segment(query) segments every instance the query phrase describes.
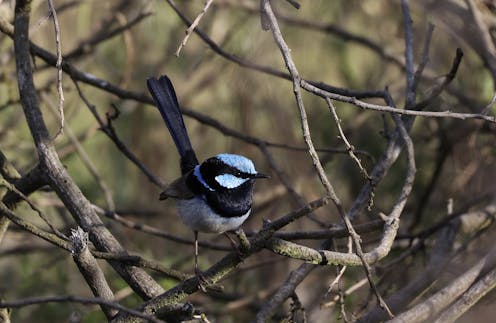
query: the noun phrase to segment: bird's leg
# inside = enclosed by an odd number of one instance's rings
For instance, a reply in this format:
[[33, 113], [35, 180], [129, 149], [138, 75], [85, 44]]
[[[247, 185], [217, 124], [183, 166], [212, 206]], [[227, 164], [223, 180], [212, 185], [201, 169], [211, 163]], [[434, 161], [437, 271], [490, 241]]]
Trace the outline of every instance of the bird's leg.
[[194, 254], [195, 258], [194, 261], [195, 269], [195, 273], [197, 274], [199, 273], [198, 262], [199, 247], [198, 244], [198, 231], [195, 230], [194, 233]]
[[198, 231], [194, 230], [194, 238], [195, 258], [195, 274], [198, 280], [199, 284], [199, 288], [204, 292], [206, 292], [206, 288], [205, 287], [207, 284], [207, 282], [203, 275], [203, 274], [199, 268], [198, 263], [199, 246], [198, 245]]

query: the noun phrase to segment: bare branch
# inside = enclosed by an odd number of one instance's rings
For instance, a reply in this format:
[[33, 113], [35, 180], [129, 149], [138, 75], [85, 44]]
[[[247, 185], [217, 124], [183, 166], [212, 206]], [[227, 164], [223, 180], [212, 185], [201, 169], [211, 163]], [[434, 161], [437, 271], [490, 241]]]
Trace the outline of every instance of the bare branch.
[[447, 322], [454, 322], [477, 303], [480, 299], [493, 290], [496, 286], [496, 269], [493, 269], [488, 273], [483, 276], [476, 282], [454, 303], [443, 312], [441, 314], [436, 321], [436, 323]]
[[415, 80], [413, 52], [413, 38], [412, 19], [410, 15], [408, 0], [401, 0], [401, 4], [403, 16], [404, 25], [405, 43], [405, 54], [406, 76], [406, 88], [405, 105], [405, 109], [409, 109], [415, 105]]
[[[71, 129], [66, 123], [65, 128], [65, 133], [70, 142], [73, 144], [83, 163], [91, 174], [102, 191], [104, 196], [107, 207], [112, 210], [116, 208], [112, 196], [112, 192], [110, 188], [107, 184], [102, 178], [98, 172], [95, 166], [88, 155], [76, 136]], [[48, 103], [48, 105], [55, 116], [56, 114], [55, 107], [46, 95], [42, 93], [41, 98]]]
[[12, 191], [19, 196], [29, 205], [32, 210], [36, 212], [43, 221], [47, 224], [54, 234], [58, 236], [61, 239], [67, 240], [67, 237], [58, 230], [55, 226], [34, 203], [30, 200], [20, 191], [14, 186], [4, 180], [0, 180], [0, 186], [4, 186], [5, 187], [10, 191]]
[[91, 305], [96, 304], [115, 309], [120, 311], [125, 312], [132, 316], [150, 321], [150, 322], [163, 323], [164, 321], [158, 319], [150, 315], [147, 315], [131, 309], [125, 307], [115, 302], [112, 302], [102, 298], [94, 297], [96, 298], [91, 298], [69, 295], [65, 295], [63, 296], [49, 296], [35, 297], [27, 298], [15, 301], [6, 302], [0, 300], [0, 308], [16, 308], [39, 304], [52, 303], [52, 302], [63, 303], [79, 303], [85, 305]]
[[[440, 274], [446, 267], [452, 256], [452, 249], [456, 236], [458, 230], [460, 226], [460, 221], [455, 220], [445, 227], [439, 233], [436, 240], [436, 244], [425, 269], [411, 281], [392, 295], [387, 298], [386, 301], [390, 308], [397, 313], [421, 294], [426, 292], [438, 278]], [[376, 308], [362, 316], [358, 321], [361, 322], [378, 322], [387, 319], [387, 314], [380, 309]]]
[[367, 181], [372, 181], [372, 179], [369, 175], [368, 173], [362, 165], [361, 161], [359, 160], [354, 151], [355, 151], [354, 147], [352, 146], [346, 137], [342, 129], [341, 125], [341, 121], [338, 116], [336, 112], [336, 110], [332, 102], [329, 98], [325, 98], [326, 101], [332, 114], [335, 121], [341, 138], [345, 144], [346, 148], [347, 146], [348, 153], [352, 159], [356, 164], [360, 170], [365, 179], [369, 180]]
[[[83, 276], [86, 280], [94, 295], [98, 298], [111, 302], [114, 298], [113, 293], [109, 286], [101, 269], [96, 260], [90, 252], [88, 246], [88, 235], [79, 226], [76, 230], [72, 229], [71, 236], [71, 241], [73, 246], [72, 253], [73, 258]], [[109, 320], [111, 318], [118, 312], [105, 304], [100, 304], [103, 312]]]
[[63, 75], [62, 66], [62, 55], [60, 35], [60, 28], [58, 20], [56, 11], [54, 7], [53, 0], [47, 0], [49, 8], [50, 14], [53, 20], [55, 32], [56, 51], [57, 59], [56, 63], [57, 73], [57, 88], [59, 100], [58, 101], [58, 109], [60, 117], [60, 127], [55, 137], [63, 133], [65, 116], [64, 118], [64, 97], [62, 85], [62, 73]]
[[484, 270], [486, 268], [494, 268], [495, 262], [496, 250], [493, 249], [484, 257], [461, 275], [460, 275], [444, 288], [439, 291], [424, 301], [423, 301], [407, 311], [395, 317], [395, 319], [391, 321], [392, 323], [401, 322], [424, 322], [430, 318], [435, 317], [437, 313], [443, 310], [461, 295], [467, 291], [473, 283], [477, 281], [478, 278]]
[[[389, 106], [385, 106], [368, 103], [359, 100], [353, 97], [348, 97], [342, 96], [325, 91], [322, 90], [302, 80], [301, 81], [301, 85], [304, 89], [321, 97], [352, 104], [362, 109], [393, 113], [409, 116], [431, 117], [436, 118], [452, 118], [464, 120], [469, 119], [481, 119], [492, 123], [496, 123], [496, 116], [487, 116], [482, 114], [464, 113], [460, 113], [448, 111], [442, 111], [438, 112], [432, 111], [420, 111], [404, 109], [400, 109]], [[423, 107], [426, 101], [418, 102], [418, 107]]]
[[[18, 80], [18, 85], [23, 109], [37, 149], [39, 161], [47, 180], [81, 227], [90, 233], [90, 238], [97, 247], [107, 251], [126, 253], [124, 249], [104, 226], [91, 207], [89, 202], [78, 188], [61, 163], [53, 146], [40, 110], [33, 80], [32, 69], [30, 62], [29, 23], [30, 1], [16, 1], [14, 28], [14, 43]], [[122, 266], [121, 264], [111, 263], [114, 267], [142, 297], [149, 298], [160, 294], [164, 290], [149, 275], [139, 268]]]
[[211, 4], [212, 4], [213, 0], [206, 0], [204, 6], [202, 10], [195, 19], [192, 24], [188, 27], [186, 31], [186, 35], [177, 50], [175, 54], [175, 55], [179, 57], [181, 49], [185, 46], [189, 38], [193, 32], [194, 30], [198, 25], [200, 21], [203, 16], [207, 11]]

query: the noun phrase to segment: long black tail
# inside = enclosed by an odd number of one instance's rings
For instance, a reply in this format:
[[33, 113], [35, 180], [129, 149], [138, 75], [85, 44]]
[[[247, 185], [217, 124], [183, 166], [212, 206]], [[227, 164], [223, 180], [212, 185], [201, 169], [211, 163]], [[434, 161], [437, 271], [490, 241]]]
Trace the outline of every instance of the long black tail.
[[157, 80], [156, 78], [149, 78], [147, 81], [148, 88], [173, 139], [181, 157], [181, 169], [183, 174], [194, 168], [194, 167], [199, 164], [191, 144], [189, 138], [175, 92], [172, 83], [168, 77], [164, 75]]

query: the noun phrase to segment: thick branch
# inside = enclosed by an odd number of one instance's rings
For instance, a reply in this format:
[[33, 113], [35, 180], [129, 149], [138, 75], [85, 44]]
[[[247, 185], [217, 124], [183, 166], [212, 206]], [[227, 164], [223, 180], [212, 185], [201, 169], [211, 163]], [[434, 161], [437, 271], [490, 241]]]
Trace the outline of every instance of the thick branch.
[[424, 301], [418, 304], [412, 308], [396, 317], [390, 322], [395, 323], [407, 322], [411, 323], [418, 322], [426, 322], [449, 305], [467, 290], [487, 268], [494, 268], [496, 261], [496, 249], [493, 249], [483, 258], [464, 273], [460, 275], [448, 285]]
[[[72, 244], [72, 256], [81, 273], [84, 277], [90, 288], [95, 296], [110, 302], [115, 298], [106, 280], [102, 270], [88, 248], [87, 234], [79, 227], [75, 230], [74, 229], [71, 236]], [[112, 318], [118, 311], [104, 304], [100, 304], [102, 310], [107, 318], [108, 319]]]
[[[34, 84], [30, 57], [29, 28], [30, 0], [16, 2], [14, 26], [14, 44], [20, 97], [25, 116], [36, 146], [41, 169], [49, 184], [56, 193], [81, 227], [90, 234], [90, 238], [97, 248], [104, 251], [122, 253], [127, 252], [105, 227], [92, 208], [90, 203], [85, 197], [69, 175], [59, 159], [50, 137], [40, 110]], [[110, 262], [114, 268], [142, 298], [150, 298], [164, 291], [146, 272], [139, 268], [124, 266], [120, 263]]]

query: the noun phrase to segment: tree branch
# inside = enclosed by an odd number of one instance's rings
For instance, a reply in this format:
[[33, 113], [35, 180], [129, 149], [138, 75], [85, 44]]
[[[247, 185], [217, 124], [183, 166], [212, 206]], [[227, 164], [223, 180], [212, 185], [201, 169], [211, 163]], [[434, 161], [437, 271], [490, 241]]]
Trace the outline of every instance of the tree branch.
[[[54, 148], [40, 110], [33, 80], [30, 56], [29, 30], [30, 0], [18, 0], [16, 4], [14, 26], [14, 45], [16, 57], [18, 84], [21, 101], [25, 116], [36, 146], [41, 169], [48, 182], [81, 227], [90, 234], [90, 238], [97, 248], [109, 252], [120, 252], [125, 253], [126, 251], [105, 227], [94, 211], [91, 205], [73, 181], [61, 163]], [[140, 296], [147, 299], [160, 294], [164, 290], [150, 276], [140, 268], [124, 266], [119, 263], [110, 262], [114, 268], [130, 285]]]

